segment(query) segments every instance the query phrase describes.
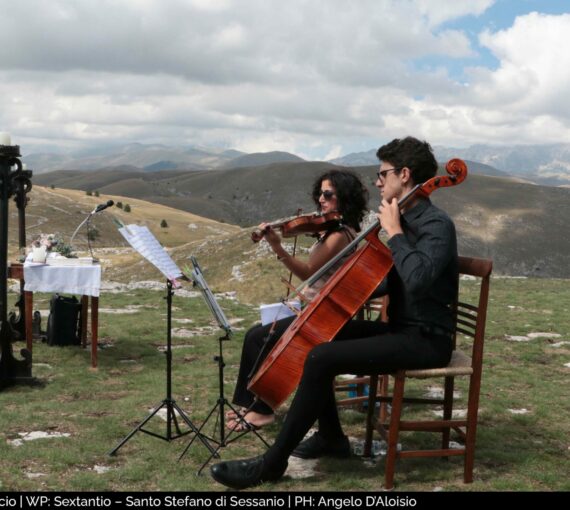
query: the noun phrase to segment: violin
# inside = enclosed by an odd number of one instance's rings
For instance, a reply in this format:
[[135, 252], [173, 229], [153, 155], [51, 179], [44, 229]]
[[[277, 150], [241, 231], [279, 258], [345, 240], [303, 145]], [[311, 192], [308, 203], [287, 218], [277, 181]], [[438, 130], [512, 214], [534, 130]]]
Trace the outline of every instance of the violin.
[[323, 214], [317, 213], [306, 214], [268, 224], [263, 231], [259, 229], [251, 233], [251, 238], [254, 243], [259, 242], [269, 230], [270, 228], [279, 229], [283, 237], [293, 237], [302, 234], [313, 234], [319, 232], [326, 231], [336, 227], [342, 222], [342, 215], [335, 211]]

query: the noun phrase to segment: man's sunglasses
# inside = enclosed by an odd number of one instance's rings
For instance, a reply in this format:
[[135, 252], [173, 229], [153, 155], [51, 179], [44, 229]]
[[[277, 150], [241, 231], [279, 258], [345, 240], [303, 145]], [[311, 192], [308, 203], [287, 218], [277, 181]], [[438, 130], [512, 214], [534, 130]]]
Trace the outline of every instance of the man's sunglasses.
[[377, 172], [377, 176], [379, 180], [384, 181], [385, 181], [386, 178], [388, 173], [392, 171], [398, 172], [399, 171], [404, 167], [399, 167], [401, 168], [393, 168], [387, 169], [380, 171]]

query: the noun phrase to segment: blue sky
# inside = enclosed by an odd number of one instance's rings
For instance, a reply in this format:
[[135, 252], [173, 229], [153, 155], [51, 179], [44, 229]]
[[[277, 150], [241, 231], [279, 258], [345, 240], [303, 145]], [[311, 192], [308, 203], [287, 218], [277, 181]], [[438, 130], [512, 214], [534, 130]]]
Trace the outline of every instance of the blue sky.
[[570, 139], [570, 54], [567, 50], [570, 31], [570, 2], [557, 0], [288, 0], [103, 0], [22, 0], [11, 4], [0, 19], [0, 131], [9, 132], [24, 154], [92, 149], [136, 142], [239, 149], [245, 152], [289, 151], [311, 159], [326, 159], [370, 149], [393, 138], [410, 134], [440, 145], [462, 147], [483, 143], [499, 145], [565, 143]]
[[485, 30], [490, 30], [494, 32], [510, 28], [516, 17], [534, 12], [538, 12], [542, 14], [559, 15], [570, 12], [570, 2], [566, 0], [498, 0], [480, 15], [466, 15], [443, 24], [442, 28], [456, 29], [462, 31], [468, 36], [471, 43], [476, 50], [476, 54], [471, 57], [462, 59], [432, 58], [418, 59], [415, 63], [418, 67], [445, 66], [452, 77], [458, 80], [464, 79], [463, 68], [475, 65], [494, 69], [501, 63], [488, 49], [479, 45], [478, 38], [480, 33]]

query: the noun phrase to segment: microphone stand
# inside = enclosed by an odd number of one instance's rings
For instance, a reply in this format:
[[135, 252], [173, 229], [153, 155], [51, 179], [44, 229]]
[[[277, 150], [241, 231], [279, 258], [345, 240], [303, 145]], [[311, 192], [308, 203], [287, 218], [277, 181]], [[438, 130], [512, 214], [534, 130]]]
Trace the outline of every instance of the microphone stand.
[[[87, 223], [87, 228], [89, 231], [90, 220], [94, 213], [96, 212], [92, 211], [91, 211], [87, 217], [81, 222], [72, 235], [70, 239], [70, 246], [72, 250], [73, 248], [73, 241], [77, 233], [83, 225]], [[93, 259], [93, 256], [90, 245], [89, 240], [89, 234], [87, 237], [88, 241], [88, 245], [91, 256]]]
[[96, 214], [113, 205], [114, 203], [111, 199], [106, 204], [100, 205], [91, 211], [88, 215], [79, 225], [75, 230], [70, 239], [70, 246], [73, 250], [73, 241], [76, 235], [80, 229], [84, 224], [87, 224], [87, 232], [88, 232], [87, 236], [88, 248], [91, 256], [94, 260], [95, 258], [92, 251], [89, 235], [90, 224], [91, 218]]

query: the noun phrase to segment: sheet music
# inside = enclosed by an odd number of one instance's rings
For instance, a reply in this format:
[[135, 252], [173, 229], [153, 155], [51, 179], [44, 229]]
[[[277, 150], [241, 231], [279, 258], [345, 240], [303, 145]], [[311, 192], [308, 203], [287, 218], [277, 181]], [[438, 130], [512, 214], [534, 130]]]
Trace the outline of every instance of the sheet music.
[[202, 274], [201, 269], [195, 257], [191, 255], [191, 260], [193, 265], [193, 269], [191, 272], [194, 283], [201, 289], [204, 298], [207, 304], [221, 329], [225, 330], [228, 336], [232, 335], [231, 327], [222, 309], [221, 309], [208, 285], [205, 280]]
[[181, 277], [182, 273], [170, 256], [146, 226], [131, 224], [118, 229], [119, 231], [131, 246], [165, 275], [170, 280]]

